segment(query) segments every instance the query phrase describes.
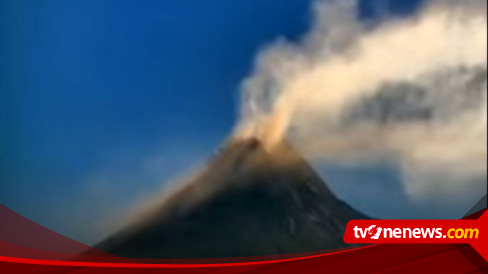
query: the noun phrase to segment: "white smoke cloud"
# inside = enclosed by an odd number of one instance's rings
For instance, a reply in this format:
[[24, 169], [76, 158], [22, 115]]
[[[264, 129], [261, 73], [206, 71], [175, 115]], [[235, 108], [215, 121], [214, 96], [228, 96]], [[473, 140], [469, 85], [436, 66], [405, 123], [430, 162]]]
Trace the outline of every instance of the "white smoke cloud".
[[407, 193], [416, 201], [437, 198], [468, 197], [474, 203], [485, 190], [486, 181], [487, 93], [487, 26], [486, 1], [430, 1], [417, 15], [407, 18], [388, 18], [373, 27], [357, 19], [358, 7], [356, 1], [318, 1], [315, 6], [315, 19], [312, 29], [298, 44], [281, 40], [265, 48], [258, 56], [254, 72], [243, 84], [242, 120], [236, 132], [237, 137], [253, 135], [263, 139], [269, 148], [286, 136], [308, 157], [343, 164], [358, 164], [374, 161], [394, 162], [401, 169]]

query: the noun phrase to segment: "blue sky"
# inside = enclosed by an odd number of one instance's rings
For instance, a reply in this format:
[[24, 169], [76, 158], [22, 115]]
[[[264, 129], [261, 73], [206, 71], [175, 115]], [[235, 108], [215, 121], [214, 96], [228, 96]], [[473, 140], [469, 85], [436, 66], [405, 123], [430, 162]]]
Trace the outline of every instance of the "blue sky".
[[[310, 0], [264, 0], [258, 1], [236, 0], [179, 1], [75, 0], [1, 0], [0, 4], [1, 180], [1, 202], [19, 213], [58, 232], [85, 242], [93, 242], [100, 221], [112, 212], [123, 212], [152, 192], [159, 191], [165, 182], [196, 167], [212, 154], [229, 134], [237, 118], [240, 82], [250, 71], [257, 52], [263, 46], [279, 37], [295, 40], [305, 33], [310, 23]], [[344, 171], [330, 166], [324, 173], [329, 181], [374, 182], [378, 189], [391, 188], [392, 195], [381, 202], [405, 200], [394, 167], [377, 167]], [[366, 0], [361, 2], [361, 17], [366, 20], [375, 17], [381, 9], [399, 15], [409, 15], [420, 4], [419, 0]], [[366, 210], [378, 211], [382, 204], [364, 204], [357, 198], [361, 191], [351, 193], [337, 185], [335, 190], [352, 203]], [[403, 202], [382, 211], [385, 216], [393, 216], [402, 210]], [[406, 210], [402, 216], [413, 217], [416, 212]]]

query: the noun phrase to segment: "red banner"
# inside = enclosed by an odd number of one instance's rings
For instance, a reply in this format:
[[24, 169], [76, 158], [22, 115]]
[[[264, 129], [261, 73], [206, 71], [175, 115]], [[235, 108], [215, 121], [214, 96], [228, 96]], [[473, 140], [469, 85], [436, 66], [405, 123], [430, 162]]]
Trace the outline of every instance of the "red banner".
[[471, 244], [484, 258], [488, 260], [488, 214], [486, 211], [479, 219], [473, 220], [353, 220], [348, 223], [344, 237], [344, 241], [348, 243], [440, 243], [463, 244]]
[[[476, 247], [480, 253], [486, 254], [486, 230], [487, 212], [477, 221], [484, 211], [476, 213], [460, 221], [386, 221], [382, 220], [352, 221], [347, 228], [346, 241], [360, 243], [368, 242], [385, 243], [358, 247], [345, 250], [331, 250], [297, 254], [291, 254], [256, 257], [197, 259], [159, 259], [121, 258], [89, 247], [50, 230], [14, 212], [0, 204], [0, 217], [2, 221], [0, 233], [0, 273], [63, 273], [67, 272], [86, 273], [252, 273], [278, 273], [287, 272], [296, 273], [339, 272], [343, 273], [372, 272], [399, 272], [410, 273], [419, 271], [428, 272], [447, 272], [451, 273], [488, 272], [488, 263], [470, 244]], [[388, 232], [377, 239], [370, 239], [378, 233], [380, 227]], [[413, 241], [420, 243], [428, 242], [431, 244], [400, 244]], [[403, 242], [403, 228], [411, 228], [405, 230], [405, 237], [412, 237]], [[399, 244], [389, 244], [394, 241]]]

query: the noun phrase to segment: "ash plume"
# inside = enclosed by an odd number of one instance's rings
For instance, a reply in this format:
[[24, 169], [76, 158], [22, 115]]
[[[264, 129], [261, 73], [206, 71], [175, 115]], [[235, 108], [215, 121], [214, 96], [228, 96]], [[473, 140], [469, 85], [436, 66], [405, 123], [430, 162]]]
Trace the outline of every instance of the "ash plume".
[[373, 161], [393, 163], [401, 170], [406, 191], [414, 201], [446, 200], [449, 205], [464, 200], [474, 201], [483, 190], [486, 182], [487, 88], [487, 28], [486, 3], [482, 1], [444, 1], [431, 1], [415, 16], [408, 18], [383, 18], [377, 22], [365, 22], [357, 18], [358, 6], [357, 1], [316, 1], [314, 25], [299, 43], [280, 41], [265, 48], [257, 58], [255, 70], [243, 83], [242, 117], [226, 144], [193, 176], [165, 196], [151, 202], [126, 226], [97, 245], [101, 249], [121, 257], [171, 258], [239, 257], [302, 252], [351, 247], [343, 242], [344, 229], [349, 220], [371, 218], [338, 198], [309, 164], [307, 159], [346, 165], [369, 164]]
[[451, 198], [449, 202], [478, 199], [477, 195], [485, 190], [486, 179], [487, 95], [487, 24], [486, 1], [429, 1], [415, 16], [407, 18], [384, 18], [377, 22], [365, 22], [358, 19], [358, 3], [354, 1], [317, 1], [314, 7], [315, 19], [311, 29], [298, 44], [281, 40], [264, 48], [258, 56], [254, 71], [242, 84], [243, 101], [241, 121], [235, 131], [236, 138], [258, 137], [270, 151], [286, 137], [308, 158], [347, 165], [378, 161], [394, 162], [401, 170], [406, 192], [415, 201]]

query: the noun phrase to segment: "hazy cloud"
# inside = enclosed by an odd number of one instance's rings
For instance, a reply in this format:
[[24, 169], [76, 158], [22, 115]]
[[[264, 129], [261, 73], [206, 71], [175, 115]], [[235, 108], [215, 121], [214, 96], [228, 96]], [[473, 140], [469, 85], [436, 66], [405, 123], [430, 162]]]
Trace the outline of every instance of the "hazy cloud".
[[373, 27], [359, 20], [356, 1], [316, 1], [314, 26], [298, 44], [281, 40], [264, 48], [257, 57], [255, 70], [243, 83], [242, 121], [236, 130], [238, 136], [254, 135], [264, 139], [270, 149], [284, 136], [292, 140], [307, 157], [326, 162], [345, 165], [360, 165], [377, 161], [393, 163], [399, 168], [406, 192], [410, 198], [418, 203], [429, 201], [466, 204], [475, 202], [485, 190], [486, 181], [487, 91], [487, 20], [486, 1], [429, 1], [416, 16], [405, 18], [386, 18]]

